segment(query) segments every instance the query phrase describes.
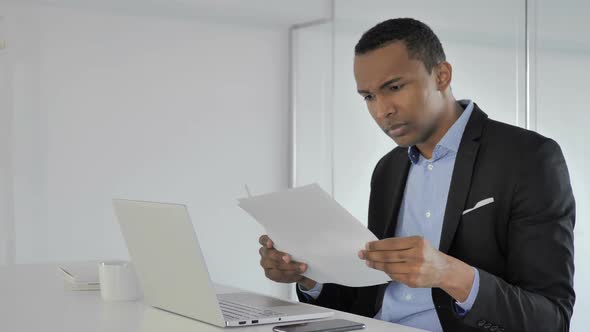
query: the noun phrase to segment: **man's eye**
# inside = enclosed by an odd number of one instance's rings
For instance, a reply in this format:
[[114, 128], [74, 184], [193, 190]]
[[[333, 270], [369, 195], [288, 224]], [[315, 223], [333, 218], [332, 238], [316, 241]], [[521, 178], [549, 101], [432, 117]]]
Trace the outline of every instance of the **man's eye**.
[[401, 89], [404, 85], [392, 85], [388, 87], [390, 88], [389, 89], [392, 91], [396, 91]]
[[373, 100], [373, 96], [371, 95], [367, 95], [363, 97], [365, 101], [369, 101]]

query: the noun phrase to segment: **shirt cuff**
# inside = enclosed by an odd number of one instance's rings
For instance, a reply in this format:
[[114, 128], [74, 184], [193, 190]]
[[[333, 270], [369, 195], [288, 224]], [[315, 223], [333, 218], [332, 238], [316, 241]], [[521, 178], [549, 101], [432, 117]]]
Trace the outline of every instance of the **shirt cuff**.
[[319, 283], [315, 283], [317, 284], [311, 289], [307, 290], [303, 290], [300, 286], [301, 285], [297, 284], [299, 291], [313, 298], [314, 300], [318, 298], [323, 288], [323, 284]]
[[479, 273], [478, 269], [473, 268], [475, 274], [473, 284], [470, 292], [467, 299], [463, 302], [454, 301], [454, 306], [455, 312], [460, 316], [465, 316], [471, 309], [474, 303], [476, 298], [479, 291], [479, 286], [480, 282]]

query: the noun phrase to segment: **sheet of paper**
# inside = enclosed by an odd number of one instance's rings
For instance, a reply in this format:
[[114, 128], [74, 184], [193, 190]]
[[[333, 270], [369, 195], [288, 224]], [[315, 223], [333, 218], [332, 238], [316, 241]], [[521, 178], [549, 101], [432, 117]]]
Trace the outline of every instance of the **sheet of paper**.
[[320, 283], [333, 283], [353, 287], [369, 286], [386, 283], [391, 280], [384, 272], [367, 267], [364, 261], [358, 258], [358, 251], [364, 248], [367, 242], [377, 240], [376, 236], [371, 232], [316, 184], [313, 184], [284, 191], [239, 199], [239, 206], [260, 223], [274, 242], [276, 249], [291, 254], [294, 259], [308, 264], [308, 269], [304, 275]]

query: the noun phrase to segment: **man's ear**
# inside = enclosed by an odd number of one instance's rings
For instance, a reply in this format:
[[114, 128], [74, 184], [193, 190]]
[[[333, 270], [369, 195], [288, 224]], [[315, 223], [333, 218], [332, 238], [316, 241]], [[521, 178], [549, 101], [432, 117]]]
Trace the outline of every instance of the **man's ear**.
[[442, 61], [433, 68], [434, 74], [436, 78], [437, 89], [440, 91], [444, 91], [450, 86], [452, 78], [452, 68], [451, 64], [446, 61]]

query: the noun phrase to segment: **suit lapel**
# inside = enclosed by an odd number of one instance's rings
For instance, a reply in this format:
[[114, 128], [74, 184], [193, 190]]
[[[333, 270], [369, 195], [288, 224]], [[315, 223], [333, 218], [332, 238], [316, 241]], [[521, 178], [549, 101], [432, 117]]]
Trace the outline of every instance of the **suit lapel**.
[[468, 122], [463, 135], [456, 158], [450, 186], [441, 235], [439, 250], [444, 253], [448, 253], [452, 242], [463, 210], [470, 190], [474, 166], [477, 156], [480, 144], [479, 142], [487, 116], [477, 105], [474, 105], [474, 109]]

